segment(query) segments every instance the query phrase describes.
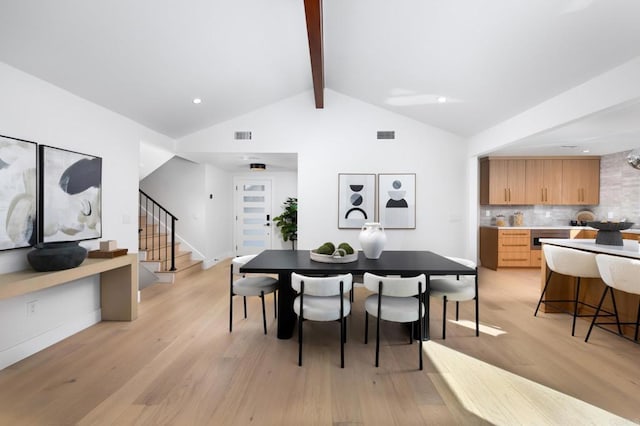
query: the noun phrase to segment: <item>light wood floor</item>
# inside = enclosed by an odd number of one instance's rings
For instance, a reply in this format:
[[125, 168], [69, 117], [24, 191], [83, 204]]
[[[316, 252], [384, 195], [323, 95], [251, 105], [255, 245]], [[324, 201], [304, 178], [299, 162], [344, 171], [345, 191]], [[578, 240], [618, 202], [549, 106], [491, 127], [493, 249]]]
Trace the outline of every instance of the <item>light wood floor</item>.
[[236, 298], [234, 332], [228, 333], [228, 261], [189, 277], [178, 283], [153, 285], [143, 290], [139, 319], [133, 322], [102, 322], [0, 372], [0, 425], [130, 424], [213, 425], [298, 425], [527, 424], [626, 424], [625, 418], [640, 423], [640, 346], [596, 328], [589, 343], [582, 342], [589, 323], [579, 320], [576, 337], [570, 337], [570, 317], [562, 314], [543, 314], [532, 317], [539, 292], [538, 274], [531, 270], [499, 272], [481, 269], [480, 290], [482, 331], [479, 339], [473, 335], [473, 303], [462, 303], [461, 323], [449, 322], [447, 340], [441, 340], [441, 305], [432, 301], [431, 324], [432, 341], [425, 343], [425, 370], [418, 371], [418, 344], [408, 345], [406, 330], [397, 324], [384, 324], [380, 368], [374, 368], [374, 344], [363, 345], [363, 288], [357, 288], [346, 352], [346, 369], [339, 369], [338, 323], [306, 323], [303, 367], [297, 367], [297, 340], [284, 341], [276, 339], [272, 299], [267, 299], [268, 335], [263, 336], [259, 298], [249, 298], [249, 319], [242, 319], [240, 298]]

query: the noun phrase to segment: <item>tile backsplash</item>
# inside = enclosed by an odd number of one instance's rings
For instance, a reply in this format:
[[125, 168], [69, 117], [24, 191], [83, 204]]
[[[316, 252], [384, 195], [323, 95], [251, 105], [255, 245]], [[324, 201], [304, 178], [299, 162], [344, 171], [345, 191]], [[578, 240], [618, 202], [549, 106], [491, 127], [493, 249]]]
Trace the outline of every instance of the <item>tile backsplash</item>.
[[630, 151], [602, 156], [600, 166], [600, 204], [596, 206], [550, 206], [546, 205], [524, 206], [480, 206], [479, 224], [482, 226], [495, 225], [495, 219], [497, 215], [504, 215], [509, 225], [513, 225], [513, 213], [522, 211], [524, 218], [524, 226], [560, 226], [569, 225], [569, 221], [575, 218], [576, 214], [582, 210], [591, 210], [595, 215], [597, 220], [607, 220], [610, 214], [613, 220], [625, 220], [635, 222], [634, 228], [640, 227], [640, 170], [635, 169], [627, 164], [626, 157]]

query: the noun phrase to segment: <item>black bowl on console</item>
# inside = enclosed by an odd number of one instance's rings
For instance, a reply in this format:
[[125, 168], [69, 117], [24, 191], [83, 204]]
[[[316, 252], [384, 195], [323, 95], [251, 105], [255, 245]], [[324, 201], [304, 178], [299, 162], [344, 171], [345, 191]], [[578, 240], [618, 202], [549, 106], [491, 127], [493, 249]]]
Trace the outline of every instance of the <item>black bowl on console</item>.
[[622, 235], [620, 231], [628, 229], [635, 223], [631, 222], [612, 222], [590, 221], [586, 225], [599, 230], [596, 237], [596, 244], [619, 246], [623, 246], [623, 242]]

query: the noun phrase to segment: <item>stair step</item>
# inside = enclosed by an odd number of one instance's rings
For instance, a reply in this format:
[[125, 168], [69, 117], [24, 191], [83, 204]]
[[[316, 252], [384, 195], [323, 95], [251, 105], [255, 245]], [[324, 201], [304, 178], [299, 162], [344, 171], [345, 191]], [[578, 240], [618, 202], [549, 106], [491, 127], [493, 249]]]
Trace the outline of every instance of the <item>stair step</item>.
[[171, 278], [163, 280], [170, 282], [174, 282], [180, 279], [202, 270], [203, 260], [192, 260], [179, 268], [176, 268], [176, 271], [157, 271], [156, 273], [159, 277], [163, 278], [168, 276]]
[[[192, 252], [188, 251], [182, 252], [177, 252], [175, 256], [175, 266], [177, 270], [184, 266], [189, 264], [192, 261], [191, 256]], [[168, 271], [171, 266], [171, 262], [170, 258], [164, 259], [148, 259], [151, 261], [160, 262], [160, 271]]]

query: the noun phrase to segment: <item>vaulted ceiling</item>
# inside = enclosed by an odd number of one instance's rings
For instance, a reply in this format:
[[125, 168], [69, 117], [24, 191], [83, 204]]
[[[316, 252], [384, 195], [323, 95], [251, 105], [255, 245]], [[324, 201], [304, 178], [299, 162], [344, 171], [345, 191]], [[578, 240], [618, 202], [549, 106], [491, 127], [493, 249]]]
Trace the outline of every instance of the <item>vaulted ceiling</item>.
[[[323, 0], [324, 76], [327, 88], [465, 137], [474, 135], [640, 55], [640, 0]], [[121, 114], [170, 137], [177, 138], [313, 88], [303, 0], [183, 0], [87, 1], [57, 0], [0, 0], [0, 61], [17, 68]], [[200, 105], [192, 103], [193, 98], [202, 98]]]

